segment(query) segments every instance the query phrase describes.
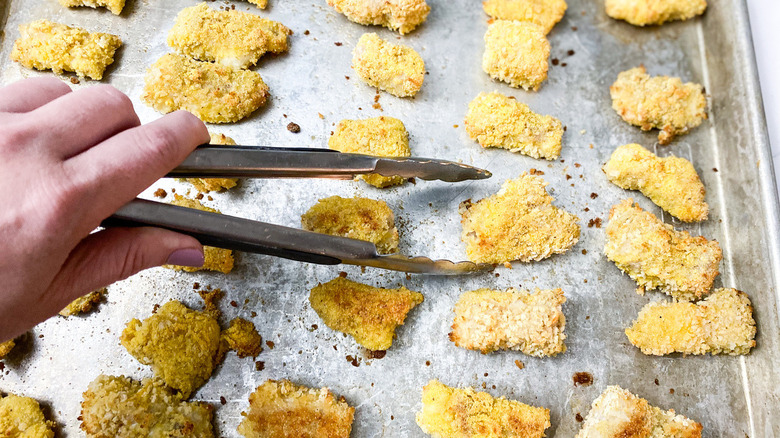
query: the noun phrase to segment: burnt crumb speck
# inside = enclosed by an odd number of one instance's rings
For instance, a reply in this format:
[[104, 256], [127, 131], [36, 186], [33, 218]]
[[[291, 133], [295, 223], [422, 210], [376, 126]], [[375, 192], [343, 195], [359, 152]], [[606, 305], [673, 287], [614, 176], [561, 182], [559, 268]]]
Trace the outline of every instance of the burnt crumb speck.
[[340, 271], [338, 275], [342, 278], [346, 278], [347, 277], [347, 273], [343, 271]]
[[196, 195], [196, 199], [201, 200], [203, 199], [204, 195], [202, 192], [200, 192]]
[[153, 307], [152, 312], [152, 314], [156, 314], [160, 306], [159, 304], [155, 304]]
[[341, 46], [344, 44], [341, 42], [335, 42], [333, 43], [337, 46]]
[[263, 361], [259, 361], [255, 362], [255, 367], [256, 371], [260, 371], [264, 370], [265, 364]]
[[368, 350], [367, 355], [368, 359], [381, 359], [385, 357], [386, 355], [386, 350]]
[[559, 61], [560, 62], [557, 58], [553, 58], [551, 62], [552, 64], [552, 65], [556, 66], [559, 65]]
[[581, 422], [585, 421], [584, 420], [580, 413], [578, 413], [580, 412], [576, 413], [575, 418], [576, 421], [581, 423]]
[[[565, 132], [567, 131], [567, 127], [565, 124], [563, 127], [563, 131]], [[561, 160], [562, 164], [564, 161], [565, 160]]]
[[351, 355], [347, 355], [346, 358], [347, 361], [351, 363], [354, 367], [359, 367], [360, 364], [358, 358]]
[[591, 193], [590, 196], [591, 199], [596, 199], [598, 196], [598, 194], [596, 193]]
[[431, 362], [430, 361], [426, 361], [425, 364], [426, 366], [430, 366], [431, 364]]
[[309, 35], [310, 33], [310, 31], [308, 30], [306, 30], [302, 33], [305, 35]]
[[158, 198], [164, 198], [167, 196], [167, 192], [164, 189], [160, 188], [154, 192], [154, 196]]
[[197, 290], [200, 289], [200, 283], [198, 282], [194, 282], [193, 285], [193, 290]]
[[573, 56], [575, 53], [575, 51], [573, 50], [568, 50], [567, 53], [568, 56]]
[[588, 212], [589, 210], [588, 206], [587, 208], [586, 206], [583, 210], [583, 211]]
[[70, 80], [71, 83], [75, 85], [80, 83], [80, 80], [76, 77], [71, 77]]
[[293, 122], [290, 122], [287, 126], [287, 130], [293, 133], [299, 133], [301, 130], [300, 126], [297, 124]]
[[718, 172], [718, 169], [714, 167], [712, 168], [713, 172]]
[[238, 305], [236, 301], [232, 300], [231, 299], [230, 304], [233, 307], [238, 307]]
[[566, 175], [566, 180], [570, 180], [572, 178], [571, 175], [567, 174]]
[[576, 26], [572, 26], [571, 29], [573, 31], [577, 31], [578, 29], [578, 27]]
[[672, 388], [669, 389], [669, 394], [673, 395], [675, 394], [675, 390]]
[[532, 175], [544, 175], [544, 172], [540, 170], [534, 169], [536, 168], [531, 168], [529, 172]]
[[572, 379], [575, 386], [582, 386], [586, 387], [591, 385], [593, 382], [593, 377], [590, 373], [586, 372], [578, 372], [573, 375]]
[[586, 255], [587, 254], [587, 250], [586, 249], [582, 249], [582, 251], [581, 251], [583, 255]]
[[350, 77], [349, 76], [345, 76], [346, 81], [347, 80], [350, 80]]
[[253, 311], [250, 314], [250, 316], [254, 318], [255, 317], [257, 317], [257, 312]]
[[222, 405], [226, 405], [227, 401], [224, 396], [220, 396], [220, 402]]
[[416, 179], [412, 177], [408, 179], [408, 182], [414, 185], [416, 185]]
[[576, 163], [574, 164], [576, 168], [580, 168], [581, 166], [581, 164], [580, 163]]
[[654, 380], [654, 384], [658, 386], [659, 385], [659, 381], [658, 378], [655, 378]]
[[267, 345], [269, 349], [273, 350], [275, 346], [275, 344], [274, 342], [269, 340], [270, 341], [266, 341], [266, 345]]
[[210, 201], [213, 201], [213, 197], [210, 195], [208, 197], [207, 195], [207, 199]]
[[593, 218], [595, 219], [590, 219], [588, 223], [588, 228], [594, 228], [592, 227], [601, 228], [602, 224], [602, 222], [601, 218]]

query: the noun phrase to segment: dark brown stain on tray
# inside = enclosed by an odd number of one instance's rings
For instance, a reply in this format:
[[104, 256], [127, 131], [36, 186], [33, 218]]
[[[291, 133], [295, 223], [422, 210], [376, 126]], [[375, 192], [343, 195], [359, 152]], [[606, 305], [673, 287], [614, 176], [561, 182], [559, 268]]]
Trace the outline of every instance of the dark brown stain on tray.
[[573, 376], [573, 382], [575, 386], [585, 386], [583, 387], [590, 386], [593, 382], [593, 377], [590, 373], [586, 372], [576, 372]]

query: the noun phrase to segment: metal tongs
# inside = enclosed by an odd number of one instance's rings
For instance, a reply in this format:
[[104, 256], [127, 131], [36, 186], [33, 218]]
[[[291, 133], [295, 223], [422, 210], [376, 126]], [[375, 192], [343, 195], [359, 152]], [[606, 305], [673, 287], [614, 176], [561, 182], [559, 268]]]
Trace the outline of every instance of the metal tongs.
[[[409, 257], [396, 254], [381, 256], [371, 242], [328, 235], [147, 200], [135, 199], [104, 221], [102, 226], [154, 226], [176, 231], [195, 237], [204, 245], [275, 256], [293, 260], [326, 265], [349, 264], [415, 273], [443, 275], [456, 275], [490, 270], [493, 266], [463, 261], [435, 260], [425, 257]], [[424, 158], [389, 158], [341, 153], [326, 149], [254, 147], [248, 146], [222, 146], [202, 145], [194, 151], [176, 168], [169, 173], [168, 177], [228, 178], [237, 177], [268, 178], [327, 178], [350, 179], [359, 174], [376, 173], [385, 176], [395, 176], [452, 182], [488, 178], [492, 175], [486, 170], [450, 161]]]

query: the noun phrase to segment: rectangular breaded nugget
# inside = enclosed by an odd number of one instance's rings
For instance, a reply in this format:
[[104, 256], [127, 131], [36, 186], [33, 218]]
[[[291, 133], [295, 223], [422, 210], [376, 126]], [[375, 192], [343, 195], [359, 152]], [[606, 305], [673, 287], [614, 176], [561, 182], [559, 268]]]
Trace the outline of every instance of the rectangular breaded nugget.
[[485, 0], [482, 2], [485, 13], [496, 19], [503, 20], [510, 20], [530, 22], [540, 26], [545, 34], [549, 33], [554, 26], [562, 19], [567, 9], [567, 5], [565, 0]]
[[[202, 267], [196, 267], [169, 265], [164, 265], [164, 267], [171, 269], [189, 272], [193, 272], [205, 270], [221, 272], [227, 274], [231, 272], [234, 264], [234, 260], [232, 250], [208, 246], [204, 246], [204, 263]], [[219, 211], [202, 205], [199, 201], [187, 198], [177, 194], [170, 203], [174, 205], [215, 213], [220, 213]]]
[[380, 89], [398, 97], [407, 97], [414, 96], [420, 89], [424, 81], [425, 69], [424, 61], [418, 53], [410, 47], [403, 45], [396, 45], [380, 38], [374, 33], [365, 33], [359, 40], [353, 52], [352, 67], [363, 81], [369, 85]]
[[125, 5], [125, 0], [59, 0], [59, 3], [64, 7], [89, 7], [94, 8], [105, 7], [115, 15], [120, 15]]
[[706, 0], [605, 0], [605, 6], [607, 15], [615, 19], [624, 20], [636, 26], [659, 25], [669, 21], [678, 20], [686, 20], [694, 17], [703, 14], [707, 6]]
[[[237, 185], [237, 178], [183, 178], [183, 180], [191, 184], [200, 192], [206, 193], [213, 191], [217, 192], [227, 190]], [[236, 145], [236, 142], [231, 138], [223, 134], [210, 133], [210, 139], [209, 144], [214, 145]]]
[[57, 425], [52, 421], [47, 420], [42, 411], [38, 401], [29, 397], [19, 396], [12, 394], [4, 396], [0, 392], [0, 432], [1, 436], [9, 438], [54, 438], [55, 435], [53, 429]]
[[422, 410], [416, 414], [416, 422], [424, 432], [438, 438], [540, 438], [545, 436], [544, 430], [551, 426], [549, 409], [530, 406], [514, 400], [508, 400], [503, 397], [495, 398], [484, 392], [476, 392], [472, 388], [458, 389], [447, 386], [433, 379], [423, 388], [422, 399]]
[[723, 255], [717, 240], [709, 241], [701, 236], [693, 237], [688, 232], [675, 230], [650, 213], [635, 205], [632, 199], [628, 199], [612, 207], [606, 229], [605, 255], [632, 278], [643, 289], [658, 289], [679, 300], [689, 301], [703, 296], [710, 292], [714, 279], [719, 274], [718, 267]]
[[328, 4], [340, 13], [344, 14], [350, 21], [365, 25], [380, 25], [397, 31], [402, 35], [410, 32], [424, 22], [429, 13], [430, 9], [425, 0], [397, 0], [377, 1], [355, 0], [327, 0]]
[[547, 78], [550, 45], [542, 28], [534, 23], [504, 20], [497, 20], [489, 26], [484, 38], [485, 42], [485, 51], [483, 57], [483, 70], [493, 78], [508, 83], [511, 87], [537, 90]]
[[535, 357], [554, 356], [567, 350], [564, 344], [565, 317], [560, 306], [566, 301], [562, 289], [544, 290], [537, 289], [533, 294], [526, 291], [511, 288], [504, 291], [485, 289], [480, 289], [462, 294], [455, 306], [455, 318], [449, 338], [459, 347], [488, 353], [499, 349], [518, 350]]
[[82, 77], [88, 77], [95, 80], [101, 80], [107, 66], [113, 63], [116, 50], [121, 46], [122, 42], [118, 36], [104, 33], [91, 33], [83, 29], [56, 23], [46, 20], [39, 20], [19, 26], [21, 37], [15, 41], [10, 58], [26, 67], [41, 70], [51, 69], [55, 73], [60, 74], [66, 71], [74, 72]]

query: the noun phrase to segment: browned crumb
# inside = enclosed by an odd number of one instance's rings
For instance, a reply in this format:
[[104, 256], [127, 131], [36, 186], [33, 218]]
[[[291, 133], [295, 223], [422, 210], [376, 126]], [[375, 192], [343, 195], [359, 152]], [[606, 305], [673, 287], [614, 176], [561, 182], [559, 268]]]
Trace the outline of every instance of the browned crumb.
[[167, 192], [163, 189], [162, 188], [158, 188], [154, 193], [154, 196], [158, 198], [164, 198], [167, 196]]
[[293, 133], [299, 133], [301, 130], [300, 126], [298, 124], [291, 122], [287, 125], [287, 130]]
[[59, 314], [66, 317], [78, 315], [78, 314], [90, 312], [99, 302], [103, 300], [107, 292], [107, 288], [102, 288], [86, 295], [78, 298], [72, 302], [65, 308], [60, 311]]
[[588, 372], [576, 372], [572, 378], [574, 386], [582, 386], [586, 387], [591, 385], [593, 382], [593, 376]]

